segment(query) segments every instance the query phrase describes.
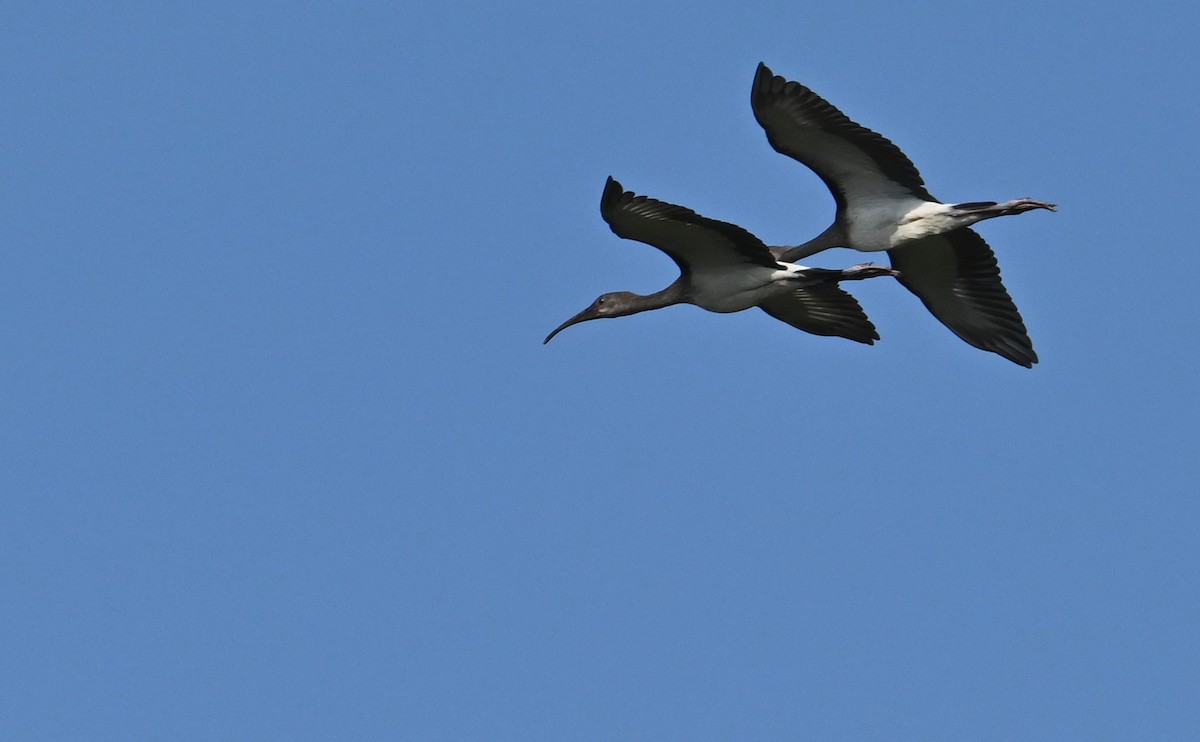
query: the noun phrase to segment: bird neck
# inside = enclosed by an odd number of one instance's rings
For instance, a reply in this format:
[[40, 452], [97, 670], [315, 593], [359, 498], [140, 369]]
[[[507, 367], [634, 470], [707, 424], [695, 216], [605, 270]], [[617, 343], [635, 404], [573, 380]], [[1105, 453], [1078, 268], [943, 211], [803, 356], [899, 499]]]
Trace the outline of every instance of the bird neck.
[[829, 248], [845, 245], [845, 238], [839, 222], [835, 222], [816, 237], [798, 246], [790, 247], [775, 247], [769, 248], [777, 259], [786, 262], [793, 262], [798, 261]]
[[632, 294], [634, 300], [630, 305], [628, 311], [624, 314], [633, 314], [669, 306], [687, 301], [686, 288], [685, 282], [682, 276], [663, 290], [647, 295]]

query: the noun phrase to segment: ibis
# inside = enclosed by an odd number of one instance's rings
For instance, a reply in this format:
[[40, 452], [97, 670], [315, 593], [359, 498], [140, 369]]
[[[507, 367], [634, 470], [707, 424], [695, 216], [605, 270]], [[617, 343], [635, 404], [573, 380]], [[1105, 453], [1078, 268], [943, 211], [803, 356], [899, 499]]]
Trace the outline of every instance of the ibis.
[[1055, 204], [1024, 198], [1002, 202], [941, 203], [927, 191], [919, 171], [898, 147], [881, 135], [858, 124], [807, 87], [774, 74], [760, 62], [753, 84], [751, 98], [753, 112], [773, 148], [811, 168], [832, 192], [837, 207], [834, 223], [812, 240], [795, 247], [771, 248], [772, 254], [783, 262], [798, 261], [831, 247], [844, 247], [862, 251], [887, 251], [892, 268], [899, 271], [898, 280], [924, 303], [934, 316], [967, 343], [1029, 368], [1038, 360], [1018, 310], [1003, 285], [995, 256], [983, 238], [969, 227], [980, 221], [1039, 209], [1056, 210]]
[[692, 304], [713, 312], [731, 313], [757, 306], [776, 319], [813, 334], [846, 338], [870, 345], [880, 337], [856, 300], [837, 285], [839, 281], [897, 275], [895, 270], [869, 263], [842, 270], [814, 268], [777, 260], [763, 242], [741, 227], [701, 216], [689, 209], [625, 191], [619, 182], [610, 177], [602, 193], [600, 214], [617, 236], [658, 247], [678, 265], [680, 277], [661, 291], [646, 296], [627, 292], [605, 293], [588, 307], [563, 323], [546, 337], [545, 344], [567, 327], [589, 320], [624, 316], [678, 304]]

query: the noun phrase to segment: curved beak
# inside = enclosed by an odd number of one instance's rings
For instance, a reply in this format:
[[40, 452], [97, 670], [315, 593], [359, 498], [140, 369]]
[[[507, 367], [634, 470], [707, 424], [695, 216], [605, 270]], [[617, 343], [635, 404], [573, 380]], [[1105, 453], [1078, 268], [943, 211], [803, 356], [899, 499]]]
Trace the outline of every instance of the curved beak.
[[570, 326], [580, 322], [595, 318], [593, 311], [593, 307], [589, 307], [567, 320], [551, 332], [542, 343], [547, 344], [553, 337], [563, 330]]

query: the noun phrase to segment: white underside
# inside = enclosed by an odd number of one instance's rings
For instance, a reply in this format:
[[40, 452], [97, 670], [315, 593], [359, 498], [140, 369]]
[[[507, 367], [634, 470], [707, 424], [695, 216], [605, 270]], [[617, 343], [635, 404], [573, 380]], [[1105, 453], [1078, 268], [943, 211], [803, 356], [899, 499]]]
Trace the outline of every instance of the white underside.
[[740, 311], [756, 306], [767, 299], [803, 286], [805, 267], [795, 264], [786, 264], [786, 268], [774, 269], [756, 265], [747, 265], [735, 271], [694, 271], [690, 277], [689, 301], [706, 310], [719, 313], [728, 313]]
[[849, 205], [844, 216], [847, 227], [846, 246], [861, 251], [881, 251], [891, 249], [911, 241], [946, 232], [975, 223], [979, 218], [954, 214], [953, 206], [907, 197], [902, 199], [859, 200]]

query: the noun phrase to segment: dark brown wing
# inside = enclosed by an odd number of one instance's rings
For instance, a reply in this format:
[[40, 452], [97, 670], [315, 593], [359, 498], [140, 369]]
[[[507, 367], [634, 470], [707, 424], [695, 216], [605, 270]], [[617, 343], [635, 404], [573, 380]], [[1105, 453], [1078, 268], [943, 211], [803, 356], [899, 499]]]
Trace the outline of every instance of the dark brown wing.
[[921, 239], [889, 251], [892, 266], [900, 272], [899, 281], [920, 298], [933, 315], [963, 340], [976, 347], [994, 352], [1019, 365], [1030, 367], [1039, 361], [1020, 314], [1001, 281], [1000, 272], [993, 253], [983, 238], [968, 227]]
[[842, 337], [862, 343], [871, 344], [880, 338], [875, 328], [855, 298], [835, 284], [831, 282], [800, 289], [760, 304], [760, 308], [771, 316], [801, 330], [817, 335]]
[[928, 192], [916, 167], [898, 147], [880, 134], [859, 125], [807, 87], [772, 74], [771, 70], [760, 63], [753, 83], [751, 99], [753, 112], [774, 149], [804, 164], [817, 173], [833, 193], [840, 211], [848, 201], [884, 197], [893, 198], [910, 195], [924, 200], [937, 201]]
[[656, 247], [668, 254], [685, 274], [692, 269], [720, 269], [727, 266], [749, 263], [772, 268], [781, 267], [762, 241], [741, 227], [701, 216], [689, 209], [624, 191], [620, 183], [609, 177], [601, 201], [601, 214], [614, 233], [623, 238], [639, 241]]

